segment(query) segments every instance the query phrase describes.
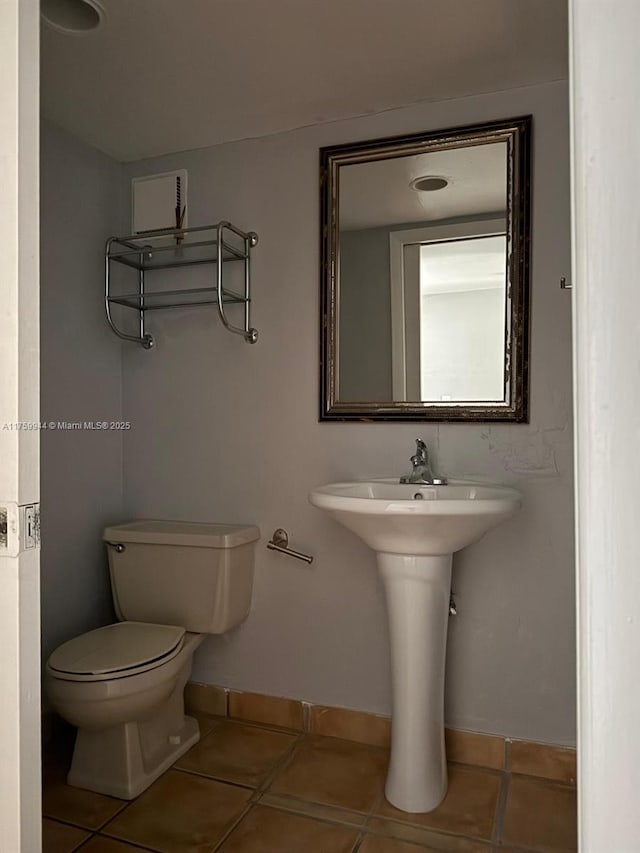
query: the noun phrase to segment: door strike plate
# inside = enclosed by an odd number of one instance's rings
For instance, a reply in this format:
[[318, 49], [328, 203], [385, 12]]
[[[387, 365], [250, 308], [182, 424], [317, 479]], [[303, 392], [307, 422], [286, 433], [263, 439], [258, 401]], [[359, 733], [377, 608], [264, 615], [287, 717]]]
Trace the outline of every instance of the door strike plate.
[[14, 502], [6, 502], [0, 501], [0, 557], [15, 557], [23, 551], [38, 548], [40, 544], [40, 503], [32, 503], [20, 505]]

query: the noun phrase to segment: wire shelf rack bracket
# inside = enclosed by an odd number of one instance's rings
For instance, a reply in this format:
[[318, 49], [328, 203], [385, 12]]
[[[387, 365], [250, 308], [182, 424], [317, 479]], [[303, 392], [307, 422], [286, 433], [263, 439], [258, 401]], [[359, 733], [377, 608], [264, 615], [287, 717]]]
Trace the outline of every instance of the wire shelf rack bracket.
[[[224, 327], [230, 332], [240, 335], [249, 343], [257, 343], [259, 333], [251, 325], [251, 252], [259, 240], [256, 232], [243, 232], [226, 220], [213, 225], [142, 232], [125, 237], [112, 237], [107, 240], [105, 252], [105, 308], [108, 324], [118, 337], [150, 349], [155, 341], [146, 330], [146, 315], [149, 311], [189, 306], [216, 305]], [[147, 276], [153, 271], [198, 266], [209, 265], [216, 267], [213, 282], [203, 287], [153, 291], [147, 288]], [[111, 273], [113, 262], [137, 271], [137, 288], [131, 293], [114, 293]], [[138, 312], [138, 334], [125, 333], [114, 320], [111, 309], [115, 304]], [[241, 263], [244, 268], [244, 286], [241, 293], [225, 287], [225, 266], [229, 263]], [[244, 305], [244, 322], [242, 326], [235, 325], [228, 320], [225, 307], [229, 304]]]

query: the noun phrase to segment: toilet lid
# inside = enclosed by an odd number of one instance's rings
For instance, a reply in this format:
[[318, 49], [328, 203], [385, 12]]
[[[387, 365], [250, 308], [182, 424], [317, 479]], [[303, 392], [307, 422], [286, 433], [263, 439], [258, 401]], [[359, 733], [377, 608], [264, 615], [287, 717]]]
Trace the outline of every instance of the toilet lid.
[[53, 652], [48, 661], [48, 668], [62, 677], [83, 680], [102, 680], [109, 677], [121, 677], [154, 668], [176, 656], [183, 646], [185, 629], [181, 627], [134, 622], [121, 622], [91, 631], [66, 642]]

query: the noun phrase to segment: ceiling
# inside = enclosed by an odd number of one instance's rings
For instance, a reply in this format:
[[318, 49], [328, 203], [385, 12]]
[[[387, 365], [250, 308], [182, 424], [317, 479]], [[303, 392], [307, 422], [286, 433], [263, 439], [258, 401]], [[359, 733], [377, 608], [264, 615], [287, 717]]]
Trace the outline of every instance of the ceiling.
[[[486, 214], [504, 213], [506, 209], [507, 167], [507, 145], [505, 141], [357, 164], [349, 164], [339, 167], [339, 221], [341, 230], [352, 230]], [[450, 183], [443, 189], [432, 192], [418, 192], [411, 187], [411, 181], [423, 176], [437, 176], [446, 178]]]
[[566, 0], [329, 0], [101, 0], [106, 12], [102, 27], [82, 36], [62, 34], [45, 24], [42, 28], [42, 114], [118, 160], [128, 161], [390, 109], [415, 102], [445, 99], [561, 79], [567, 76]]

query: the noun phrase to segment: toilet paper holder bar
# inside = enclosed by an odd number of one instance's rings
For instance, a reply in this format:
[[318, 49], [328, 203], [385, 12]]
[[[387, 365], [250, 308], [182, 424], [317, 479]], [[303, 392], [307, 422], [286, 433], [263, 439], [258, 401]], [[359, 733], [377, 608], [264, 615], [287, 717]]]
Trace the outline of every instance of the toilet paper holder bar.
[[310, 564], [313, 562], [313, 557], [293, 549], [289, 548], [289, 539], [287, 531], [283, 528], [279, 528], [274, 531], [271, 539], [267, 542], [267, 548], [299, 559]]

